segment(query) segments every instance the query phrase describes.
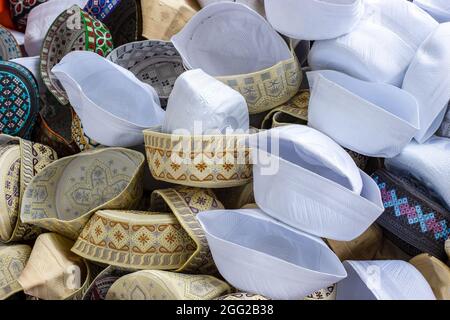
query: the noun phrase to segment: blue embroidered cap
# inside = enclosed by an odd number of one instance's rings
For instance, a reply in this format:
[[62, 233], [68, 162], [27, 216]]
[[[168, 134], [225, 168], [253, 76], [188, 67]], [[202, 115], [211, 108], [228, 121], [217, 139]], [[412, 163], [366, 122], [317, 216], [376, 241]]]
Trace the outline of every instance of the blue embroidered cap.
[[377, 183], [380, 189], [385, 211], [376, 222], [384, 229], [386, 237], [390, 238], [396, 245], [411, 256], [415, 256], [422, 253], [428, 253], [446, 262], [447, 258], [444, 248], [446, 240], [450, 238], [450, 212], [438, 203], [427, 193], [425, 189], [415, 181], [408, 178], [395, 175], [383, 169], [375, 172], [372, 177]]
[[0, 133], [7, 134], [13, 136], [18, 136], [27, 139], [29, 138], [34, 127], [39, 109], [39, 91], [36, 80], [30, 71], [22, 66], [12, 62], [0, 61]]

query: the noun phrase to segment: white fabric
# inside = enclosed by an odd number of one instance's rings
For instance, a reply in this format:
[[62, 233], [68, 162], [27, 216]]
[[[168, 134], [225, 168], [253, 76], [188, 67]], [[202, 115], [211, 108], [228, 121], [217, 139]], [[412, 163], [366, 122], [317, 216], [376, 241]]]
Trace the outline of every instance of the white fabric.
[[19, 45], [20, 46], [24, 45], [24, 37], [25, 37], [24, 33], [15, 30], [9, 29], [8, 29], [14, 37], [17, 42]]
[[241, 130], [243, 132], [247, 132], [249, 128], [249, 113], [246, 101], [241, 94], [223, 83], [208, 75], [200, 69], [185, 71], [176, 81], [173, 90], [169, 98], [164, 121], [162, 131], [166, 133], [180, 133], [200, 135], [211, 133], [225, 133], [229, 130]]
[[391, 85], [379, 83], [372, 83], [356, 79], [340, 72], [325, 70], [312, 72], [307, 74], [311, 90], [311, 96], [309, 106], [308, 125], [326, 134], [342, 146], [361, 154], [373, 157], [394, 157], [413, 139], [419, 128], [419, 115], [418, 104], [415, 98], [406, 91]]
[[439, 128], [444, 118], [447, 105], [450, 99], [450, 23], [444, 23], [439, 26], [423, 43], [417, 52], [407, 71], [404, 79], [402, 88], [412, 94], [417, 100], [419, 105], [420, 123], [420, 129], [415, 138], [419, 143], [423, 143], [433, 135]]
[[264, 4], [264, 0], [198, 0], [198, 4], [199, 3], [201, 7], [204, 7], [211, 4], [219, 2], [233, 2], [240, 3], [246, 5], [257, 12], [261, 15], [263, 16], [265, 15]]
[[387, 260], [383, 261], [345, 261], [344, 264], [348, 274], [347, 278], [337, 284], [337, 300], [436, 300], [433, 292], [429, 284], [419, 271], [412, 265], [406, 262], [397, 260]]
[[[297, 229], [325, 238], [346, 241], [352, 240], [362, 234], [381, 214], [384, 210], [379, 189], [375, 182], [367, 175], [358, 169], [353, 161], [340, 146], [323, 134], [307, 126], [291, 125], [259, 133], [256, 137], [257, 141], [251, 140], [249, 144], [253, 145], [254, 174], [254, 190], [256, 202], [261, 209], [271, 216]], [[361, 181], [361, 192], [354, 192], [350, 186], [359, 186], [356, 173]]]
[[450, 1], [446, 0], [414, 0], [414, 3], [426, 11], [435, 19], [439, 22], [441, 23], [446, 22], [450, 22]]
[[21, 65], [28, 69], [33, 75], [35, 78], [38, 84], [40, 93], [43, 94], [46, 92], [46, 87], [42, 80], [40, 73], [40, 58], [41, 57], [38, 56], [34, 57], [28, 57], [13, 59], [10, 61]]
[[272, 219], [259, 210], [244, 210], [218, 210], [201, 212], [197, 217], [205, 232], [212, 255], [220, 273], [234, 287], [245, 292], [256, 293], [274, 299], [300, 299], [320, 289], [331, 285], [346, 277], [346, 273], [341, 263], [337, 257], [321, 239], [315, 237], [289, 227]]
[[109, 61], [95, 53], [86, 51], [76, 51], [68, 54], [52, 70], [59, 80], [66, 91], [71, 104], [80, 118], [86, 135], [103, 145], [117, 147], [127, 147], [142, 144], [144, 140], [142, 130], [163, 124], [164, 112], [160, 106], [158, 95], [152, 87], [140, 81], [129, 71]]
[[40, 53], [44, 39], [48, 30], [54, 21], [63, 11], [68, 9], [75, 5], [79, 5], [82, 9], [86, 4], [88, 0], [50, 0], [32, 9], [28, 16], [24, 43], [26, 52], [31, 56], [41, 55]]
[[390, 170], [412, 175], [418, 180], [422, 182], [430, 191], [434, 191], [444, 202], [450, 209], [450, 139], [441, 137], [433, 137], [423, 144], [419, 144], [414, 141], [410, 144], [396, 157], [391, 159], [387, 159], [385, 163], [387, 168]]
[[182, 57], [185, 65], [189, 69], [199, 68], [214, 77], [245, 74], [256, 72], [269, 68], [280, 62], [292, 58], [288, 45], [264, 18], [246, 6], [239, 3], [221, 2], [206, 6], [193, 17], [178, 34], [172, 37], [172, 42]]
[[339, 71], [363, 80], [386, 83], [394, 85], [401, 86], [406, 71], [421, 43], [437, 28], [438, 24], [434, 19], [421, 9], [406, 0], [365, 0], [365, 14], [361, 21], [353, 31], [346, 35], [331, 40], [315, 41], [309, 56], [309, 63], [313, 70], [329, 69]]
[[274, 28], [281, 33], [294, 39], [311, 40], [319, 40], [332, 39], [348, 33], [358, 24], [364, 12], [363, 0], [264, 0], [267, 18]]

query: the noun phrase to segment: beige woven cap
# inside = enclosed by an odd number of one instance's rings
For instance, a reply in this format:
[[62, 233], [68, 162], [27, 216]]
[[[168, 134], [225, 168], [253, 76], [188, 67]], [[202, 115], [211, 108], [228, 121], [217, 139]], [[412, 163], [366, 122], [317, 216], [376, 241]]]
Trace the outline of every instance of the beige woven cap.
[[105, 300], [210, 300], [218, 297], [231, 291], [230, 287], [227, 283], [212, 276], [202, 275], [191, 275], [155, 270], [140, 271], [123, 277], [114, 283], [108, 292]]
[[[0, 241], [8, 243], [18, 241], [33, 240], [43, 231], [39, 228], [29, 224], [23, 223], [19, 216], [20, 204], [24, 195], [25, 189], [32, 179], [48, 165], [57, 159], [57, 154], [53, 149], [38, 143], [34, 143], [30, 141], [6, 135], [0, 135], [0, 148], [4, 149], [13, 146], [18, 146], [20, 150], [20, 164], [15, 162], [14, 167], [8, 167], [8, 177], [4, 180], [5, 185], [4, 194], [5, 198], [0, 198], [3, 203], [0, 214], [0, 231]], [[4, 167], [0, 170], [6, 169], [6, 162]], [[19, 189], [16, 188], [19, 183]]]
[[183, 266], [176, 270], [178, 272], [189, 273], [216, 274], [217, 270], [210, 251], [205, 234], [196, 217], [199, 212], [206, 211], [224, 209], [224, 207], [211, 190], [205, 189], [180, 187], [173, 189], [156, 190], [152, 193], [151, 200], [151, 209], [154, 211], [167, 212], [171, 212], [175, 215], [179, 222], [193, 240], [196, 246], [196, 250], [190, 257]]
[[186, 186], [206, 188], [226, 188], [244, 185], [252, 181], [252, 168], [249, 148], [244, 145], [248, 134], [224, 135], [204, 135], [200, 136], [179, 135], [162, 133], [160, 128], [144, 130], [144, 135], [148, 165], [154, 178], [158, 180]]
[[[78, 257], [69, 251], [73, 242], [56, 234], [49, 233], [43, 234], [38, 237], [31, 253], [30, 258], [21, 275], [18, 280], [23, 288], [25, 293], [36, 298], [47, 300], [60, 300], [73, 294], [81, 285], [81, 279], [86, 278], [86, 269], [81, 257]], [[79, 284], [76, 283], [78, 278]]]
[[420, 271], [427, 281], [431, 287], [435, 295], [438, 300], [450, 300], [450, 267], [448, 266], [438, 259], [428, 254], [423, 253], [417, 256], [410, 260], [410, 263]]
[[195, 0], [141, 0], [143, 31], [143, 37], [148, 39], [169, 40], [173, 35], [177, 34], [200, 8], [198, 4]]
[[213, 300], [227, 300], [234, 301], [238, 300], [245, 301], [253, 301], [268, 300], [272, 300], [270, 299], [260, 295], [256, 294], [241, 292], [236, 292], [238, 293], [233, 293], [222, 296], [215, 299]]
[[196, 249], [196, 245], [173, 214], [165, 214], [148, 212], [103, 210], [94, 214], [80, 235], [72, 250], [76, 254], [94, 262], [134, 270], [148, 269], [153, 270], [174, 270], [183, 266]]
[[18, 217], [19, 209], [20, 185], [20, 147], [17, 145], [0, 145], [0, 240], [4, 241], [8, 241], [11, 237]]
[[22, 291], [22, 287], [17, 280], [21, 274], [27, 262], [31, 252], [31, 248], [27, 245], [16, 245], [6, 246], [0, 245], [0, 300], [6, 299], [16, 293]]
[[76, 240], [93, 213], [103, 209], [124, 209], [133, 208], [138, 204], [143, 192], [142, 180], [145, 158], [141, 153], [127, 149], [119, 148], [109, 148], [87, 151], [74, 156], [64, 158], [54, 162], [37, 175], [26, 188], [22, 202], [21, 219], [25, 222], [65, 236], [71, 239]]

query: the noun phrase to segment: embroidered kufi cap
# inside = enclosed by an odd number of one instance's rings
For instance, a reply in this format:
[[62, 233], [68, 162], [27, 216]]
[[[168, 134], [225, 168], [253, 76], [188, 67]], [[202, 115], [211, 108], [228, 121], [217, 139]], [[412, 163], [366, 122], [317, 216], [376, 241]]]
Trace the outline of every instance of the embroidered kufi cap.
[[[50, 27], [44, 39], [41, 54], [41, 63], [40, 67], [42, 79], [50, 92], [64, 105], [68, 104], [68, 99], [67, 94], [55, 75], [51, 71], [54, 66], [59, 63], [64, 56], [73, 51], [89, 51], [94, 52], [105, 58], [113, 48], [112, 38], [111, 34], [105, 25], [88, 14], [76, 5], [63, 11], [54, 21]], [[102, 79], [107, 79], [107, 76]]]
[[18, 245], [4, 246], [0, 245], [0, 279], [2, 280], [0, 283], [0, 300], [4, 300], [10, 297], [16, 293], [23, 291], [23, 289], [17, 280], [23, 271], [28, 260], [31, 252], [31, 248], [27, 245]]
[[445, 260], [446, 256], [444, 249], [444, 244], [450, 235], [450, 212], [433, 199], [427, 190], [415, 181], [402, 176], [397, 175], [383, 169], [375, 172], [372, 176], [377, 183], [381, 192], [383, 204], [384, 202], [385, 211], [377, 221], [379, 225], [383, 227], [385, 236], [390, 238], [395, 244], [405, 252], [412, 256], [422, 253], [428, 253], [438, 258]]
[[196, 247], [195, 251], [184, 264], [176, 271], [181, 273], [210, 274], [216, 274], [217, 270], [211, 255], [206, 238], [205, 233], [198, 221], [197, 216], [200, 212], [224, 209], [223, 205], [211, 190], [195, 188], [178, 187], [174, 189], [166, 189], [154, 191], [151, 196], [151, 208], [153, 211], [166, 212], [171, 212], [175, 215], [179, 222], [195, 243]]
[[375, 260], [371, 261], [345, 261], [344, 266], [348, 273], [348, 277], [337, 284], [337, 300], [434, 300], [436, 299], [430, 286], [420, 272], [412, 265], [407, 262], [396, 260]]
[[[204, 8], [193, 17], [180, 33], [172, 37], [172, 42], [182, 56], [185, 66], [189, 69], [201, 69], [208, 74], [217, 78], [242, 94], [246, 99], [251, 114], [263, 112], [274, 108], [286, 102], [296, 94], [301, 84], [302, 76], [297, 59], [284, 40], [271, 26], [264, 18], [246, 6], [238, 3], [223, 2], [209, 5]], [[233, 24], [228, 23], [233, 18]]]
[[321, 70], [326, 69], [335, 70], [366, 81], [387, 83], [397, 86], [401, 86], [407, 69], [422, 42], [435, 30], [438, 24], [432, 17], [412, 3], [404, 0], [365, 0], [365, 13], [360, 23], [348, 34], [331, 40], [315, 41], [309, 56], [309, 65], [314, 70]]
[[171, 42], [150, 40], [128, 43], [115, 49], [108, 55], [108, 59], [124, 68], [129, 70], [140, 80], [154, 87], [158, 94], [162, 106], [166, 107], [168, 99], [177, 78], [185, 71], [181, 57]]
[[308, 73], [308, 78], [311, 89], [311, 97], [308, 110], [309, 116], [308, 125], [326, 134], [342, 146], [364, 155], [374, 157], [392, 157], [398, 155], [401, 151], [413, 138], [419, 129], [419, 107], [415, 98], [409, 92], [387, 84], [366, 82], [335, 71], [327, 70]]
[[14, 144], [8, 145], [0, 145], [0, 241], [6, 242], [11, 238], [19, 216], [20, 198], [20, 179], [21, 157], [20, 145]]
[[[177, 133], [198, 135], [207, 134], [223, 134], [236, 131], [243, 133], [249, 131], [249, 114], [246, 101], [242, 95], [199, 69], [186, 71], [177, 79], [174, 88], [169, 99], [163, 124], [162, 131], [166, 133]], [[183, 117], [179, 116], [183, 113]]]
[[[157, 126], [162, 124], [164, 113], [162, 109], [155, 89], [149, 85], [140, 81], [133, 73], [92, 52], [79, 51], [68, 54], [52, 70], [66, 91], [71, 104], [81, 120], [85, 134], [99, 143], [106, 146], [128, 147], [138, 145], [144, 142], [143, 130], [148, 128]], [[99, 123], [105, 123], [105, 126], [99, 126]]]
[[19, 64], [6, 61], [0, 61], [0, 132], [4, 134], [25, 138], [29, 138], [35, 124], [38, 112], [40, 107], [39, 102], [39, 91], [37, 83], [32, 73], [27, 69]]
[[441, 126], [436, 134], [437, 135], [443, 137], [450, 138], [450, 103], [447, 108], [446, 115], [445, 115], [442, 123]]
[[210, 300], [218, 297], [231, 291], [231, 289], [227, 283], [212, 276], [206, 275], [192, 275], [175, 273], [157, 270], [146, 270], [127, 275], [121, 278], [114, 283], [108, 292], [105, 300]]
[[[8, 184], [5, 192], [9, 193], [13, 191], [16, 195], [15, 189], [17, 184], [16, 179], [20, 181], [19, 186], [19, 199], [7, 196], [7, 204], [10, 210], [8, 215], [10, 218], [10, 225], [5, 227], [4, 232], [0, 241], [7, 243], [21, 241], [34, 240], [42, 231], [40, 228], [24, 223], [19, 216], [19, 211], [16, 211], [15, 206], [21, 203], [26, 187], [36, 174], [40, 172], [50, 163], [57, 159], [57, 155], [55, 151], [44, 145], [19, 138], [6, 135], [0, 135], [0, 148], [2, 149], [6, 147], [18, 145], [20, 149], [20, 168], [15, 168], [11, 173], [14, 175], [4, 181]], [[9, 227], [12, 227], [12, 233], [11, 235]], [[4, 236], [10, 235], [9, 238]]]
[[84, 294], [81, 300], [90, 300], [94, 301], [101, 300], [106, 300], [106, 295], [109, 290], [115, 281], [116, 281], [120, 278], [132, 272], [112, 266], [108, 266], [95, 277]]
[[272, 299], [300, 299], [320, 289], [331, 285], [346, 277], [346, 273], [340, 261], [322, 240], [289, 227], [269, 217], [259, 210], [242, 210], [223, 210], [202, 212], [198, 216], [201, 225], [205, 232], [215, 262], [220, 273], [231, 285], [244, 292], [257, 293]]
[[327, 287], [327, 288], [319, 290], [310, 295], [309, 295], [303, 300], [314, 300], [312, 301], [321, 300], [336, 300], [336, 285], [331, 285]]
[[21, 205], [21, 218], [23, 222], [39, 226], [45, 229], [65, 236], [71, 239], [76, 240], [93, 213], [103, 209], [126, 209], [135, 207], [143, 192], [142, 180], [144, 157], [141, 153], [127, 149], [117, 148], [109, 148], [84, 152], [74, 156], [63, 158], [54, 162], [34, 177], [25, 190]]
[[250, 160], [250, 150], [245, 143], [250, 134], [189, 135], [167, 134], [161, 132], [161, 127], [144, 131], [147, 159], [149, 167], [153, 177], [158, 180], [192, 187], [211, 188], [226, 188], [244, 185], [252, 180], [252, 168]]
[[417, 256], [410, 260], [410, 262], [414, 267], [420, 271], [431, 287], [435, 295], [438, 300], [450, 300], [450, 267], [438, 259], [428, 254], [422, 254]]
[[60, 14], [69, 9], [74, 5], [82, 7], [86, 4], [87, 0], [48, 0], [48, 1], [41, 3], [41, 5], [34, 7], [32, 11], [28, 15], [26, 28], [24, 38], [24, 43], [25, 49], [29, 56], [35, 56], [40, 55], [45, 36], [54, 21]]
[[74, 253], [87, 259], [99, 263], [134, 270], [173, 270], [182, 267], [197, 248], [195, 244], [173, 214], [163, 214], [159, 213], [104, 210], [96, 212], [85, 227], [72, 249]]
[[142, 19], [141, 0], [105, 0], [101, 1], [95, 0], [89, 0], [84, 8], [84, 10], [97, 19], [103, 22], [110, 29], [115, 46], [120, 46], [127, 43], [139, 40], [142, 34]]
[[329, 0], [325, 1], [317, 0], [290, 0], [286, 1], [268, 0], [264, 0], [267, 19], [278, 32], [295, 39], [310, 40], [318, 40], [333, 39], [348, 33], [358, 24], [364, 12], [363, 0], [349, 0], [345, 1], [339, 0]]
[[257, 146], [253, 151], [254, 167], [253, 171], [255, 199], [260, 208], [272, 217], [300, 230], [325, 238], [347, 241], [352, 240], [360, 235], [380, 216], [383, 211], [380, 193], [375, 182], [366, 174], [358, 168], [348, 153], [327, 136], [309, 127], [297, 125], [290, 125], [259, 133], [250, 143]]
[[0, 60], [8, 61], [9, 60], [17, 58], [22, 57], [22, 53], [19, 45], [16, 39], [9, 29], [7, 29], [0, 25]]

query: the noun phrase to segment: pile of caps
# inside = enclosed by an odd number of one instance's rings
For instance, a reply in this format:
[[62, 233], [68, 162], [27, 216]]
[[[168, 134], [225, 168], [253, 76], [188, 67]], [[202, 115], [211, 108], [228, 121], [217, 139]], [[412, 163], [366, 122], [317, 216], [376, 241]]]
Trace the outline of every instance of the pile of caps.
[[450, 299], [450, 109], [450, 8], [447, 0], [244, 0], [240, 1], [200, 0], [0, 0], [0, 299], [82, 299], [86, 300], [219, 299], [234, 300], [300, 299]]

